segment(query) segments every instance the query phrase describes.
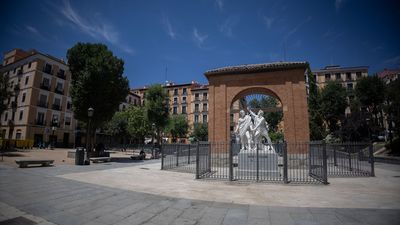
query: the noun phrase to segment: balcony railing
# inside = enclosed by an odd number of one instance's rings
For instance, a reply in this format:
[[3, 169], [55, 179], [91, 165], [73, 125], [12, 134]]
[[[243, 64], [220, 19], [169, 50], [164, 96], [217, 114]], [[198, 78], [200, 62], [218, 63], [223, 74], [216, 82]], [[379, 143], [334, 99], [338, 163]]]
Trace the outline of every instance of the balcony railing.
[[40, 86], [40, 88], [46, 90], [50, 91], [50, 86], [47, 84], [41, 83]]
[[44, 120], [38, 119], [35, 121], [36, 126], [37, 125], [45, 126], [46, 124]]
[[53, 110], [60, 110], [61, 112], [61, 106], [57, 104], [53, 104], [52, 107]]
[[57, 88], [53, 91], [56, 93], [63, 95], [64, 93], [65, 92], [61, 89], [57, 89]]
[[39, 101], [37, 105], [37, 106], [45, 108], [49, 107], [48, 106], [47, 102], [45, 102]]
[[57, 78], [58, 77], [65, 80], [66, 78], [66, 77], [65, 73], [62, 73], [58, 72], [57, 74]]

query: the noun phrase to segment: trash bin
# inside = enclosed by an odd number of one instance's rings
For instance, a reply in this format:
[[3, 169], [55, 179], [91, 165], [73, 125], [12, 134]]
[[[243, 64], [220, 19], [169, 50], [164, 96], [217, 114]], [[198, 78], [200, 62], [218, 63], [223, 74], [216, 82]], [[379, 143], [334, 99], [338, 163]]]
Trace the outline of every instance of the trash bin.
[[84, 148], [83, 147], [79, 147], [76, 149], [75, 158], [75, 165], [85, 165], [85, 160], [84, 162], [85, 156], [85, 152], [86, 152]]

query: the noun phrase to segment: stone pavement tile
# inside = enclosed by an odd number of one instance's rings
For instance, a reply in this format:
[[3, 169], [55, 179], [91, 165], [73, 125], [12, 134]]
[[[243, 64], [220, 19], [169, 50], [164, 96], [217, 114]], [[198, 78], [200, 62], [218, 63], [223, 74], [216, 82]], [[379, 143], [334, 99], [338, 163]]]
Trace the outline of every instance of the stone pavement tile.
[[363, 224], [362, 220], [358, 219], [357, 218], [357, 214], [354, 210], [348, 209], [335, 209], [336, 215], [335, 213], [336, 217], [343, 223], [346, 224]]
[[269, 221], [269, 211], [268, 207], [262, 206], [250, 205], [249, 208], [249, 218], [262, 219], [268, 219]]
[[219, 208], [213, 207], [208, 207], [205, 209], [205, 213], [203, 215], [199, 220], [197, 225], [217, 225], [221, 224], [228, 210], [227, 208], [223, 208], [217, 207]]
[[289, 214], [295, 223], [297, 225], [318, 225], [317, 221], [315, 221], [315, 219], [311, 213], [309, 212], [303, 212], [299, 211], [301, 212], [289, 212]]
[[229, 209], [225, 216], [225, 217], [222, 224], [225, 225], [242, 225], [247, 223], [248, 215], [248, 207], [247, 209], [239, 208], [232, 208], [234, 209]]
[[269, 218], [268, 219], [252, 218], [249, 217], [246, 225], [271, 225]]
[[203, 216], [206, 211], [207, 206], [203, 205], [195, 204], [197, 205], [193, 205], [186, 209], [184, 211], [180, 217], [182, 218], [194, 220], [198, 220]]
[[187, 199], [176, 199], [178, 200], [174, 201], [171, 207], [172, 208], [182, 210], [186, 209], [192, 206], [192, 201]]
[[69, 213], [65, 212], [61, 212], [56, 214], [48, 215], [44, 216], [43, 218], [47, 219], [46, 220], [59, 225], [70, 225], [83, 224], [91, 220], [91, 218], [80, 216], [72, 215]]
[[289, 214], [290, 213], [284, 212], [280, 212], [270, 211], [270, 218], [271, 224], [276, 225], [295, 225], [295, 222]]
[[156, 224], [172, 224], [172, 222], [184, 211], [171, 208], [167, 208], [167, 209], [163, 211], [159, 214], [152, 218], [149, 222]]
[[146, 201], [141, 201], [143, 202], [138, 202], [121, 208], [111, 213], [114, 215], [119, 216], [120, 216], [124, 218], [129, 216], [147, 207], [153, 203], [154, 202]]
[[[123, 220], [125, 218], [123, 217], [114, 215], [109, 213], [105, 213], [105, 214], [99, 217], [92, 221], [97, 224], [114, 224], [119, 222]], [[85, 225], [87, 225], [86, 223]]]
[[80, 217], [82, 217], [81, 216], [85, 218], [96, 219], [104, 215], [110, 214], [110, 213], [119, 209], [120, 208], [114, 205], [103, 205], [103, 206], [96, 208], [92, 209], [92, 210], [85, 213], [79, 214], [76, 215]]
[[194, 225], [198, 222], [196, 220], [192, 220], [183, 218], [178, 218], [171, 223], [171, 224], [176, 225]]
[[155, 214], [143, 211], [140, 211], [126, 218], [125, 218], [121, 221], [115, 224], [118, 225], [136, 225], [144, 223], [148, 221], [153, 217], [155, 216]]
[[394, 224], [400, 224], [400, 210], [387, 209], [369, 210], [361, 209], [357, 209], [353, 211], [355, 217], [360, 221], [365, 224], [372, 224], [370, 225], [379, 224], [385, 225]]
[[162, 200], [164, 201], [156, 202], [155, 202], [152, 204], [143, 209], [143, 211], [150, 213], [156, 214], [161, 212], [172, 205], [172, 201], [168, 200]]
[[324, 213], [312, 213], [313, 216], [315, 220], [318, 224], [331, 225], [343, 225], [343, 224], [336, 216], [336, 214], [334, 214], [328, 213], [330, 214]]

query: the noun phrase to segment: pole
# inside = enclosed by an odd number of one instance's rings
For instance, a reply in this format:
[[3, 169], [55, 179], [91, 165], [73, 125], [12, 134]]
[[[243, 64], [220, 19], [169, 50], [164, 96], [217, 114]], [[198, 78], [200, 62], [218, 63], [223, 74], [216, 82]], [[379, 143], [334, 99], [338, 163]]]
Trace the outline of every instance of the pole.
[[190, 155], [191, 145], [189, 142], [188, 149], [188, 164], [190, 164]]
[[230, 143], [228, 151], [229, 149], [229, 181], [233, 181], [233, 150], [232, 146], [233, 148], [233, 144], [231, 141]]
[[369, 147], [369, 154], [371, 169], [371, 177], [374, 177], [375, 176], [374, 167], [374, 157], [373, 150], [373, 146], [372, 142], [370, 142]]
[[196, 151], [196, 174], [195, 178], [198, 179], [200, 179], [200, 167], [199, 162], [200, 164], [200, 158], [199, 160], [200, 156], [199, 147], [199, 142], [197, 142]]
[[164, 168], [164, 151], [163, 144], [160, 145], [161, 155], [161, 170], [165, 169]]
[[326, 184], [330, 184], [328, 183], [327, 170], [327, 157], [326, 144], [324, 140], [323, 142], [323, 153], [322, 151], [323, 159], [323, 183]]
[[284, 183], [289, 183], [288, 178], [288, 164], [287, 147], [287, 143], [286, 140], [283, 144], [283, 177]]

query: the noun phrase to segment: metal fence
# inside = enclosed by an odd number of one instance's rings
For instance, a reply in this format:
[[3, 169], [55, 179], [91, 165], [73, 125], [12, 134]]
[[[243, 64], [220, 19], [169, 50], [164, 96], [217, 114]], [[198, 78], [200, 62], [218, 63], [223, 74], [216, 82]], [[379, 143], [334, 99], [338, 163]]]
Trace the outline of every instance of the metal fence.
[[259, 146], [253, 150], [241, 150], [242, 145], [238, 144], [221, 142], [200, 142], [193, 144], [163, 144], [161, 148], [162, 160], [162, 169], [169, 170], [175, 170], [193, 173], [197, 179], [216, 179], [229, 180], [282, 182], [287, 183], [328, 183], [328, 176], [374, 176], [374, 165], [371, 145], [358, 143], [328, 144], [321, 142], [289, 143], [279, 143]]

